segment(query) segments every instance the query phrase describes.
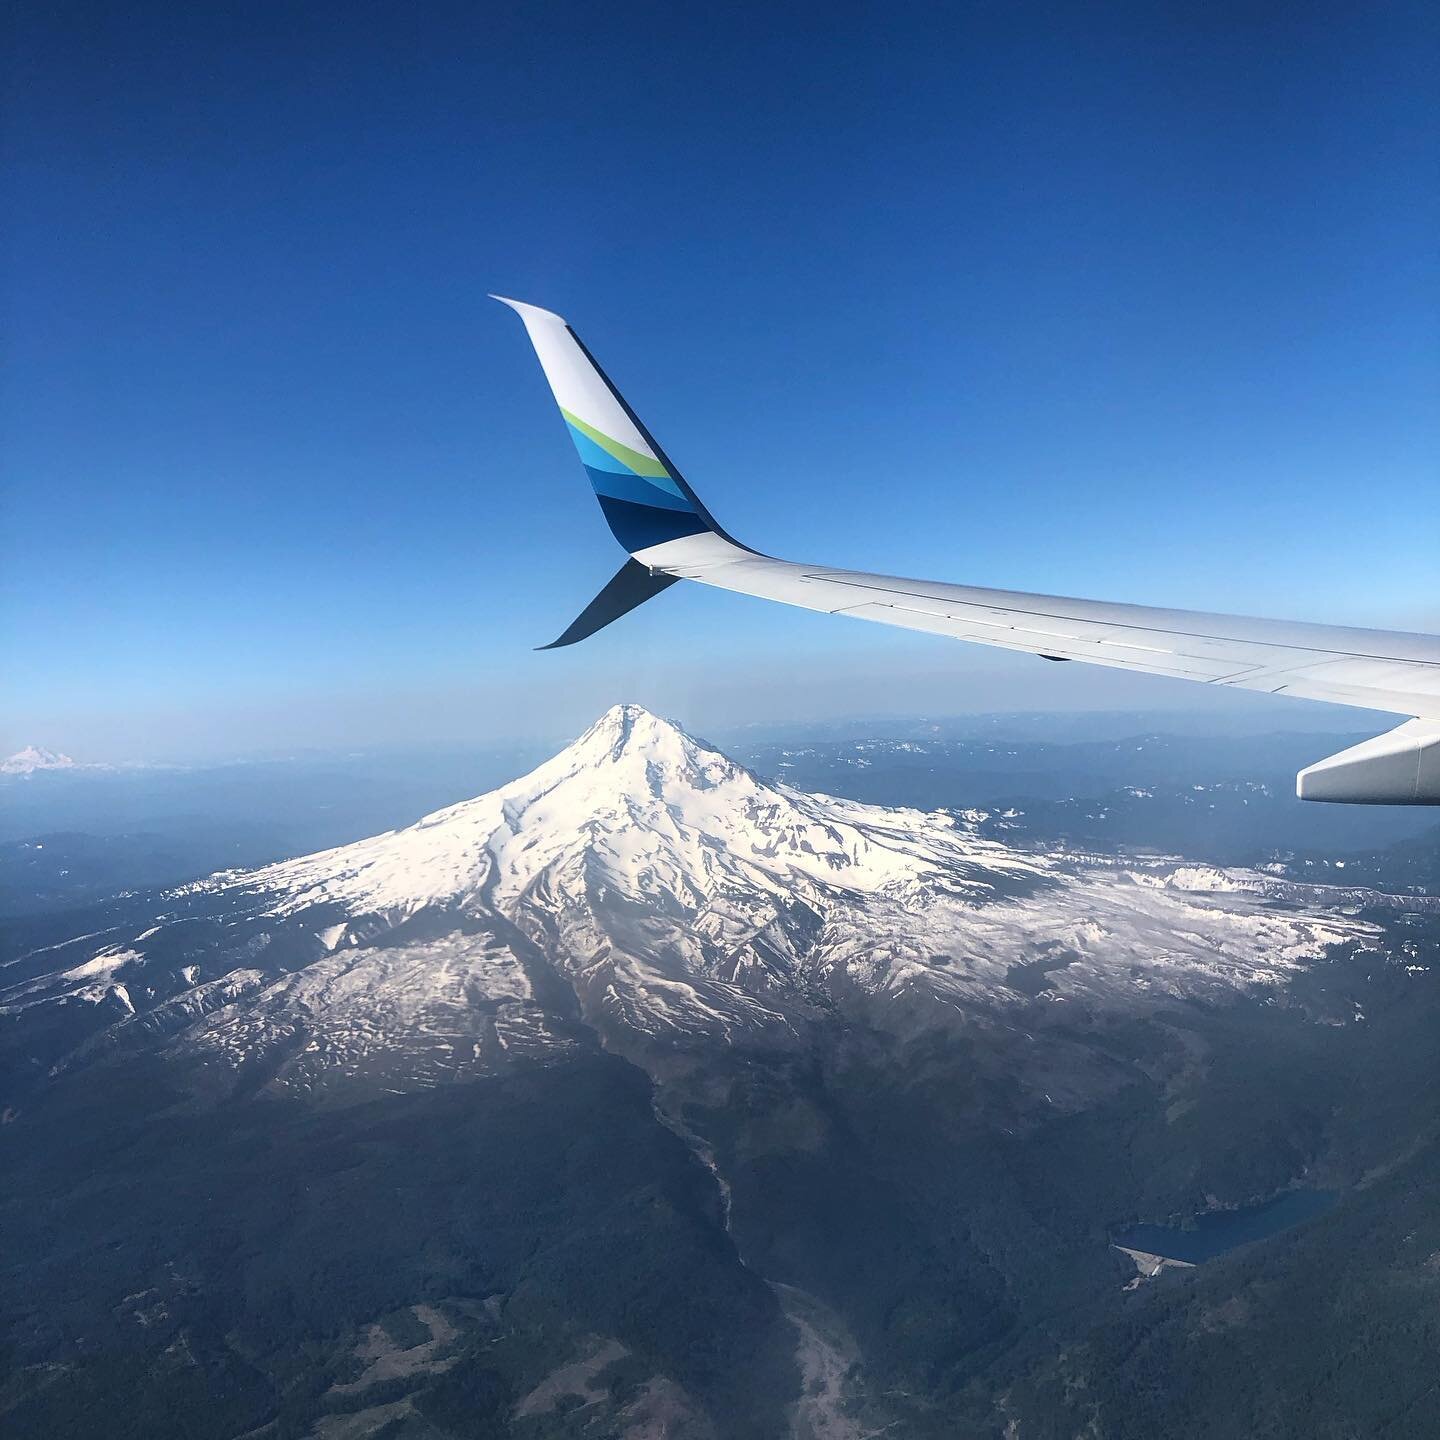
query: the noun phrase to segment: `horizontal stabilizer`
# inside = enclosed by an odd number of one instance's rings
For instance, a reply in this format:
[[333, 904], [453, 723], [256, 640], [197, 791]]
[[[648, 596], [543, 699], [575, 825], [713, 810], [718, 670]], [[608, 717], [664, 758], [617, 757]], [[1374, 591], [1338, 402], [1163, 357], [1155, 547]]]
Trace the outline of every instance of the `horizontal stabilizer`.
[[679, 577], [667, 574], [655, 574], [631, 557], [558, 639], [537, 649], [545, 650], [567, 646], [582, 641], [675, 583]]

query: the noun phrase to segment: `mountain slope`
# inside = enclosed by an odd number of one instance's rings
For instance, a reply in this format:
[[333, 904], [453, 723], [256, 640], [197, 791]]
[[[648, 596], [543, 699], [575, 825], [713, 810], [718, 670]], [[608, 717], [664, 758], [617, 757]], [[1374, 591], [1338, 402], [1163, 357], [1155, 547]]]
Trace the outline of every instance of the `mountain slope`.
[[839, 1010], [906, 1030], [956, 1022], [957, 1015], [1004, 1017], [1036, 1000], [1122, 1014], [1279, 983], [1334, 946], [1377, 943], [1373, 926], [1298, 900], [1277, 906], [1278, 882], [1258, 874], [1153, 863], [1145, 867], [1026, 852], [983, 837], [965, 817], [857, 804], [769, 783], [637, 706], [617, 706], [550, 762], [500, 789], [356, 844], [251, 871], [227, 872], [169, 894], [151, 921], [94, 934], [11, 963], [0, 999], [15, 1074], [89, 1063], [115, 1049], [157, 1045], [226, 1064], [250, 1085], [336, 1088], [351, 1080], [426, 1084], [571, 1049], [593, 1034], [625, 1053], [655, 1043], [798, 1046], [811, 1024]]

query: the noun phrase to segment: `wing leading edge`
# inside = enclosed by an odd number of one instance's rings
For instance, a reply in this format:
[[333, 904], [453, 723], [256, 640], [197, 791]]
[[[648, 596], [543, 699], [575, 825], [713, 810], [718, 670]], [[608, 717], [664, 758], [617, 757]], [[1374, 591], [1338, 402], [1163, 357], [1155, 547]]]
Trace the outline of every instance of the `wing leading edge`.
[[1300, 798], [1369, 803], [1440, 804], [1440, 636], [1228, 616], [914, 580], [776, 559], [751, 550], [723, 531], [563, 319], [550, 312], [507, 300], [522, 318], [613, 534], [653, 584], [631, 583], [611, 606], [604, 591], [556, 645], [584, 637], [679, 578], [786, 604], [1033, 654], [1231, 687], [1383, 710], [1411, 718], [1397, 730], [1307, 768], [1296, 780]]

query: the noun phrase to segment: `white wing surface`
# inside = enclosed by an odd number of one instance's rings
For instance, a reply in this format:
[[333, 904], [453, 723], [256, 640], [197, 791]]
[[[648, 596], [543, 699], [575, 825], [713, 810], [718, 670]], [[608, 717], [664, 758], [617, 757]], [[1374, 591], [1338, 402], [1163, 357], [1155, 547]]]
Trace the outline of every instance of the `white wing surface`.
[[1032, 654], [1048, 660], [1082, 662], [1219, 685], [1386, 711], [1411, 718], [1397, 730], [1302, 770], [1296, 787], [1302, 798], [1382, 803], [1440, 804], [1440, 637], [1202, 613], [916, 580], [775, 559], [750, 549], [722, 530], [562, 318], [537, 308], [506, 300], [522, 317], [613, 532], [632, 558], [558, 643], [574, 643], [679, 578], [805, 608]]

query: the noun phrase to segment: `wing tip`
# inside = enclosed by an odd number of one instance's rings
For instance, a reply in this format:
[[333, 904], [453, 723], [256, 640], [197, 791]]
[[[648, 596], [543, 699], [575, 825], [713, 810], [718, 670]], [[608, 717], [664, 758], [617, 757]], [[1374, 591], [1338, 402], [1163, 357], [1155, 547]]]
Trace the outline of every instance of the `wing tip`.
[[559, 314], [535, 305], [488, 291], [486, 296], [512, 309], [527, 323], [531, 317], [540, 318], [556, 322], [568, 328], [568, 322]]

